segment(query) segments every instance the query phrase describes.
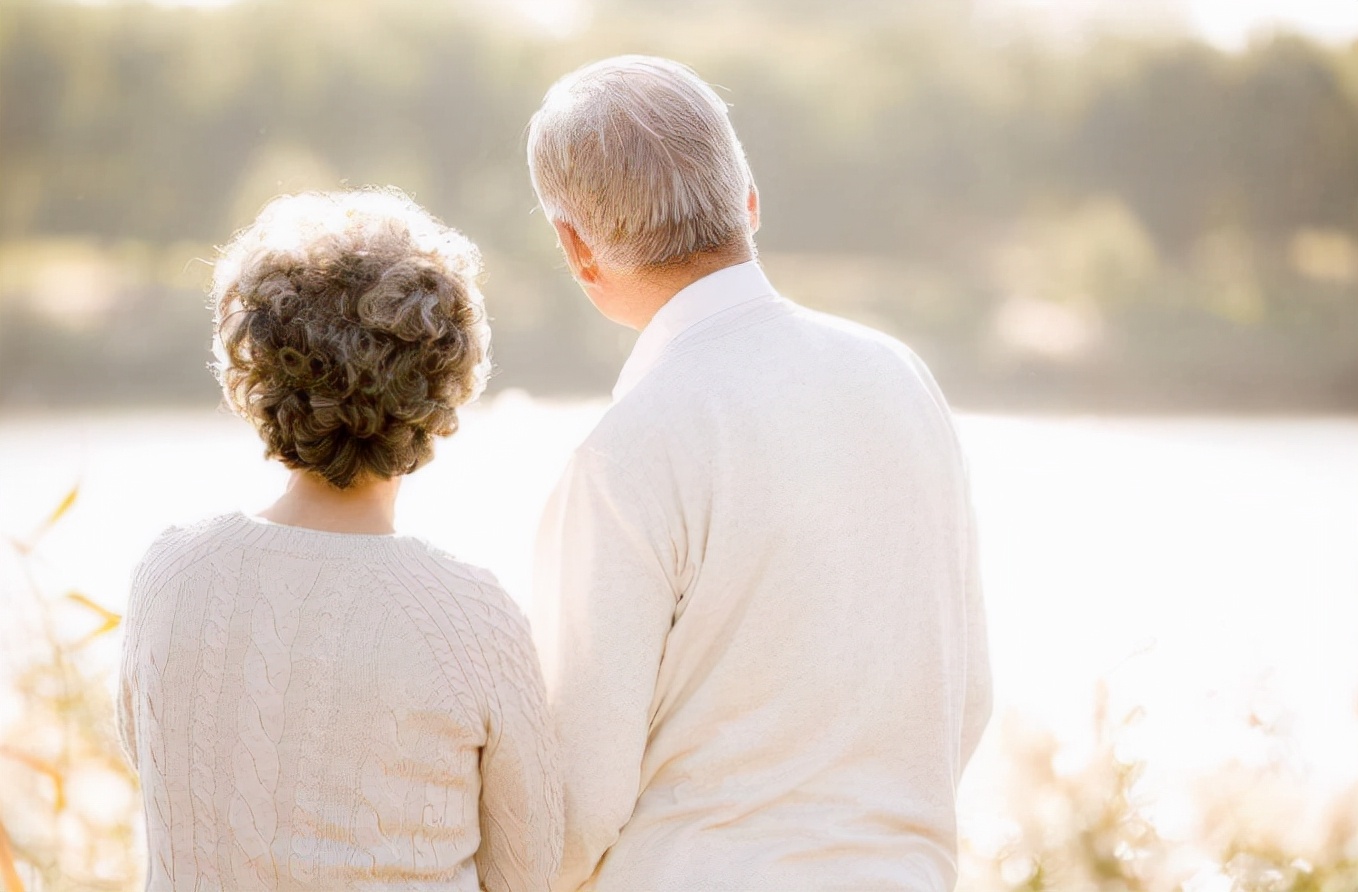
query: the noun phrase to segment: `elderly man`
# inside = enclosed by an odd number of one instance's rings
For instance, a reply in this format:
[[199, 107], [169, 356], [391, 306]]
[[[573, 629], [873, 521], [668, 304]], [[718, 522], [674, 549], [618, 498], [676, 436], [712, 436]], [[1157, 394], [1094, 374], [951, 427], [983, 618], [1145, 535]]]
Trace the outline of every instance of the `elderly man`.
[[777, 293], [754, 258], [760, 203], [723, 101], [687, 67], [664, 59], [631, 56], [605, 60], [569, 74], [551, 88], [530, 126], [528, 153], [533, 184], [575, 279], [603, 316], [642, 332], [615, 388], [613, 405], [573, 457], [547, 509], [539, 539], [536, 609], [551, 706], [561, 743], [567, 808], [566, 859], [557, 887], [608, 890], [948, 890], [956, 883], [955, 787], [990, 714], [990, 684], [967, 481], [947, 406], [922, 363], [901, 343], [870, 329], [801, 308]]

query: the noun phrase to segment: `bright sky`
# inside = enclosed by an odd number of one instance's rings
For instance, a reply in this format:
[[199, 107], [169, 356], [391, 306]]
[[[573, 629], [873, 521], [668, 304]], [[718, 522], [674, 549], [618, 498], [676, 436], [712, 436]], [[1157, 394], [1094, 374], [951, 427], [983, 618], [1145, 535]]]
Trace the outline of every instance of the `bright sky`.
[[[1077, 34], [1092, 23], [1140, 29], [1161, 25], [1191, 30], [1217, 46], [1234, 50], [1245, 46], [1253, 34], [1280, 27], [1333, 43], [1358, 40], [1358, 0], [978, 0], [979, 7], [1001, 14], [1015, 13], [1037, 19], [1047, 28], [1060, 35]], [[515, 14], [527, 22], [564, 37], [579, 29], [590, 4], [589, 0], [472, 0], [488, 9]], [[235, 0], [151, 0], [163, 6], [226, 6]], [[99, 4], [112, 0], [82, 0]]]
[[1358, 0], [1132, 0], [980, 0], [996, 12], [1030, 13], [1059, 34], [1077, 33], [1092, 22], [1139, 28], [1160, 24], [1191, 30], [1210, 42], [1225, 49], [1237, 49], [1246, 45], [1253, 34], [1279, 28], [1296, 31], [1326, 42], [1345, 42], [1358, 39]]
[[1358, 39], [1358, 0], [1289, 0], [1283, 3], [1276, 0], [1186, 0], [1190, 20], [1195, 30], [1214, 43], [1232, 48], [1244, 45], [1251, 31], [1260, 26], [1282, 24], [1327, 41], [1345, 41]]

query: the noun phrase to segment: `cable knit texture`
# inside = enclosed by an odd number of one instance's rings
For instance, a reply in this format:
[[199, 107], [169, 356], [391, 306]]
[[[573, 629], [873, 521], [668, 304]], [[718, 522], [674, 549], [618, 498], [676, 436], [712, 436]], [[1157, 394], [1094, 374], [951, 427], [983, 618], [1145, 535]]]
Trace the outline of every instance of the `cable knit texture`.
[[147, 825], [149, 890], [545, 890], [561, 858], [562, 801], [538, 665], [525, 618], [488, 572], [463, 564], [414, 537], [328, 533], [270, 524], [235, 513], [161, 535], [136, 571], [127, 615], [118, 720], [129, 759], [141, 775]]

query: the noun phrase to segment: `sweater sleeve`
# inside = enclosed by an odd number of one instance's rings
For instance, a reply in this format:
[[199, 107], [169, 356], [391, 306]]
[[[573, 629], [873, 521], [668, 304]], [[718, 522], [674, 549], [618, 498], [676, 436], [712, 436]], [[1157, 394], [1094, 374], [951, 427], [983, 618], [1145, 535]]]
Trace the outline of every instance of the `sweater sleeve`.
[[573, 891], [591, 879], [632, 814], [639, 792], [641, 768], [660, 660], [675, 610], [673, 542], [650, 495], [626, 478], [620, 465], [584, 447], [573, 458], [547, 507], [539, 535], [535, 579], [535, 610], [548, 680], [549, 702], [561, 747], [566, 813], [564, 861], [555, 889]]
[[170, 538], [178, 529], [171, 527], [161, 533], [134, 569], [129, 586], [127, 604], [121, 624], [122, 642], [115, 714], [117, 735], [126, 763], [135, 771], [139, 771], [136, 720], [137, 681], [136, 668], [140, 656], [142, 603]]
[[118, 696], [116, 704], [116, 722], [119, 742], [126, 764], [135, 771], [138, 765], [137, 758], [137, 744], [133, 700], [130, 653], [125, 653], [119, 675], [118, 686]]
[[967, 628], [966, 651], [967, 655], [965, 695], [962, 729], [960, 772], [974, 753], [991, 715], [993, 700], [993, 685], [989, 660], [987, 627], [983, 603], [975, 513], [971, 508], [967, 517], [969, 528], [969, 549], [965, 592], [965, 612]]
[[117, 736], [126, 763], [134, 772], [138, 770], [133, 682], [137, 643], [131, 631], [134, 622], [136, 605], [140, 595], [137, 586], [139, 573], [130, 590], [128, 605], [121, 624], [122, 642], [115, 715]]
[[475, 858], [481, 883], [486, 892], [546, 892], [561, 862], [563, 805], [556, 755], [556, 744], [546, 709], [543, 680], [526, 621], [516, 611], [494, 626], [486, 648], [500, 663], [499, 671], [492, 672], [493, 684], [489, 737], [481, 756], [481, 793], [479, 815], [482, 841]]

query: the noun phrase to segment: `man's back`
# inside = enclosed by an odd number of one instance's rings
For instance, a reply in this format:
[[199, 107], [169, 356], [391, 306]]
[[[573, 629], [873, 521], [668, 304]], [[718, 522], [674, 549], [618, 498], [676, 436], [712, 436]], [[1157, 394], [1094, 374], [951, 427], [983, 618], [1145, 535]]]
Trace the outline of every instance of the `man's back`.
[[582, 879], [602, 856], [593, 880], [598, 889], [950, 889], [955, 881], [954, 787], [989, 712], [989, 682], [965, 475], [948, 413], [926, 370], [901, 344], [876, 333], [765, 295], [711, 316], [680, 334], [634, 389], [621, 398], [578, 452], [549, 513], [543, 537], [561, 594], [558, 649], [544, 648], [568, 774], [567, 888]]

